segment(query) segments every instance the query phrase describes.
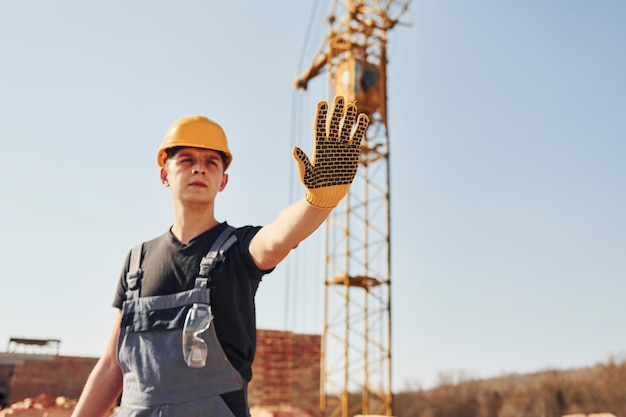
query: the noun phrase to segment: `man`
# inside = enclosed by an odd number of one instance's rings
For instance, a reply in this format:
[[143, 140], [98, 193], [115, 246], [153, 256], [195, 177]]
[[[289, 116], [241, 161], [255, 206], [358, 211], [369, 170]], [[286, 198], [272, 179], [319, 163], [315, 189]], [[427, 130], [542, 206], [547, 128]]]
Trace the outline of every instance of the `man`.
[[306, 189], [305, 197], [282, 210], [274, 221], [262, 227], [250, 226], [234, 228], [214, 217], [216, 195], [226, 187], [228, 180], [227, 170], [232, 160], [225, 134], [219, 125], [202, 116], [193, 116], [180, 119], [171, 126], [158, 153], [161, 181], [172, 193], [174, 221], [168, 232], [133, 249], [127, 258], [113, 304], [119, 311], [105, 350], [89, 377], [72, 417], [104, 417], [122, 392], [121, 406], [116, 416], [153, 417], [181, 416], [248, 417], [247, 384], [252, 376], [251, 368], [256, 346], [256, 331], [254, 297], [260, 280], [320, 226], [347, 192], [357, 170], [361, 142], [370, 121], [365, 114], [358, 115], [355, 104], [345, 104], [343, 97], [336, 97], [328, 118], [328, 102], [320, 101], [317, 107], [314, 154], [311, 161], [301, 149], [294, 147], [292, 154], [297, 164], [300, 179]]

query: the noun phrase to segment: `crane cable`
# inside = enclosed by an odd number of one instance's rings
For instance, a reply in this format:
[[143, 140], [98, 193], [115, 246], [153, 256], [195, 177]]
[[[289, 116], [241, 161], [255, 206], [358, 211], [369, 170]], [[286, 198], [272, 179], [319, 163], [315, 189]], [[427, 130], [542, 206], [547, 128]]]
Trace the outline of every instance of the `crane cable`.
[[[314, 262], [318, 257], [317, 251], [313, 254], [309, 253], [311, 243], [315, 243], [315, 237], [313, 236], [297, 250], [286, 259], [287, 277], [285, 286], [284, 329], [296, 330], [304, 328], [306, 320], [305, 313], [308, 312], [314, 315], [313, 323], [317, 329], [319, 322], [319, 291], [312, 291], [312, 297], [307, 297], [308, 293], [304, 288], [311, 285], [317, 285], [320, 281], [308, 282], [304, 280], [311, 276], [317, 277], [321, 276], [320, 262]], [[297, 146], [308, 150], [311, 130], [304, 129], [303, 116], [305, 108], [312, 108], [311, 103], [306, 102], [304, 95], [295, 89], [292, 94], [291, 119], [291, 146]], [[320, 1], [312, 0], [313, 5], [310, 15], [298, 64], [296, 76], [301, 75], [304, 60], [313, 55], [313, 41], [321, 43], [320, 32], [322, 19]], [[302, 196], [302, 188], [296, 171], [290, 164], [289, 179], [289, 204], [293, 203]], [[307, 306], [311, 301], [314, 306]], [[312, 263], [314, 267], [307, 267]]]

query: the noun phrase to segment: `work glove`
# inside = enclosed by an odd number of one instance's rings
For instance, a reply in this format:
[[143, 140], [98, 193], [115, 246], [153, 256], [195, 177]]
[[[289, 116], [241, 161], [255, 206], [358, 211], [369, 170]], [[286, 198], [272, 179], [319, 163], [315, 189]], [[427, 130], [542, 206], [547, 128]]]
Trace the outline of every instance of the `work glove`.
[[360, 145], [369, 124], [369, 119], [367, 115], [362, 113], [357, 116], [357, 107], [353, 102], [346, 106], [342, 96], [336, 96], [334, 101], [330, 120], [327, 120], [328, 110], [328, 101], [318, 101], [316, 118], [314, 127], [315, 133], [315, 141], [313, 155], [311, 161], [301, 149], [296, 146], [293, 147], [292, 154], [297, 164], [299, 177], [306, 189], [306, 200], [313, 206], [320, 208], [334, 208], [347, 193], [356, 173], [359, 161]]

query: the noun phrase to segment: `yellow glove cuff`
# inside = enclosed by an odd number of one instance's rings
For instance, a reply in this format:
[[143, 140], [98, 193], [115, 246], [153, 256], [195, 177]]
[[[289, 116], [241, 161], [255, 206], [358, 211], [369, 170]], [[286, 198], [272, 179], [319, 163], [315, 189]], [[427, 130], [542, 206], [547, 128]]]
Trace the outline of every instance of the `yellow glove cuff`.
[[308, 189], [305, 195], [307, 202], [313, 206], [319, 208], [334, 208], [343, 198], [347, 194], [350, 184], [333, 186], [315, 189]]

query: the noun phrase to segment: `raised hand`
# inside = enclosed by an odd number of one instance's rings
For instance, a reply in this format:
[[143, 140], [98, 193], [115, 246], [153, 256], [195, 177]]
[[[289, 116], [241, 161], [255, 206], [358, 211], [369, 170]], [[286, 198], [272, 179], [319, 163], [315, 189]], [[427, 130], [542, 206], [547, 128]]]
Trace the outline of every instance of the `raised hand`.
[[328, 101], [318, 101], [315, 125], [315, 141], [313, 154], [311, 161], [300, 148], [294, 146], [292, 154], [297, 164], [300, 180], [307, 190], [306, 199], [311, 205], [321, 208], [334, 208], [347, 193], [357, 171], [360, 152], [360, 145], [369, 124], [369, 117], [363, 113], [357, 115], [357, 106], [353, 103], [345, 105], [343, 96], [336, 96], [334, 101], [330, 120], [327, 120], [328, 114]]

